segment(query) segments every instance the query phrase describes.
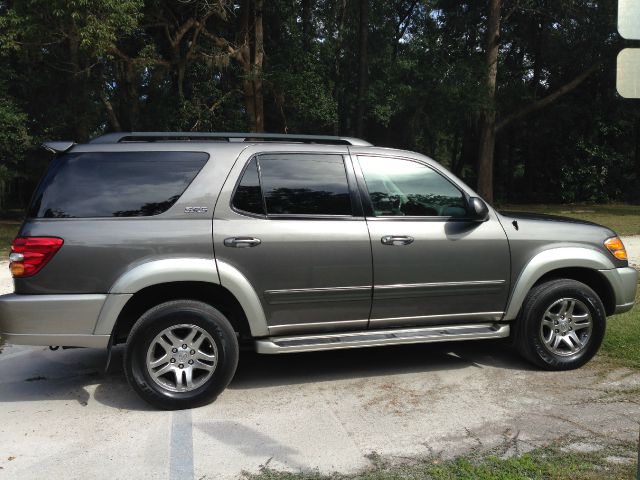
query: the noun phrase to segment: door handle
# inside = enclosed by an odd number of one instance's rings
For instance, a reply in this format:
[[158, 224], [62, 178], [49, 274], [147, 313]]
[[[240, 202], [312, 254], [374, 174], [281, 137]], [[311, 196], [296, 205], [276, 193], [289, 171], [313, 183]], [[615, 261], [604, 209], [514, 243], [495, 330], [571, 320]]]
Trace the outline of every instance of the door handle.
[[381, 239], [382, 244], [386, 245], [395, 246], [408, 245], [414, 242], [414, 238], [410, 236], [403, 236], [389, 235], [387, 236], [383, 236]]
[[261, 244], [261, 240], [257, 238], [249, 237], [232, 237], [224, 239], [224, 245], [228, 247], [241, 248], [255, 247]]

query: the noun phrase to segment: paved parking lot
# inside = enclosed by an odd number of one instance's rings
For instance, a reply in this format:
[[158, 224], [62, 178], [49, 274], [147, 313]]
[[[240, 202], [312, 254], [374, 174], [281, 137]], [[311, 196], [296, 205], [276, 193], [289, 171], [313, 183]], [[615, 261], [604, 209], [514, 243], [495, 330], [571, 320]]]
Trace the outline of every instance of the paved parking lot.
[[610, 368], [600, 359], [575, 372], [537, 372], [497, 342], [470, 342], [261, 357], [251, 352], [243, 352], [236, 378], [215, 403], [192, 411], [164, 412], [151, 410], [128, 388], [120, 366], [122, 350], [117, 348], [110, 372], [102, 374], [106, 352], [88, 349], [50, 351], [46, 348], [5, 346], [0, 361], [0, 478], [203, 478], [212, 479], [237, 478], [243, 470], [256, 471], [263, 465], [289, 470], [354, 471], [370, 465], [369, 454], [374, 452], [392, 459], [439, 453], [449, 457], [479, 446], [502, 446], [507, 453], [521, 452], [564, 436], [589, 437], [590, 449], [609, 441], [633, 441], [638, 435], [640, 373], [624, 369]]
[[[624, 370], [609, 371], [599, 362], [574, 372], [550, 373], [535, 371], [494, 343], [402, 347], [268, 357], [247, 353], [242, 359], [236, 379], [214, 404], [188, 412], [163, 412], [150, 410], [127, 386], [119, 367], [102, 376], [104, 352], [80, 349], [53, 352], [40, 348], [8, 347], [0, 357], [0, 438], [0, 476], [11, 478], [208, 478], [236, 478], [242, 470], [256, 471], [264, 463], [276, 468], [351, 471], [369, 465], [368, 453], [402, 457], [441, 452], [449, 456], [477, 446], [503, 445], [523, 451], [567, 434], [591, 437], [596, 444], [610, 438], [629, 441], [638, 436], [640, 374]], [[114, 364], [121, 358], [118, 350]]]

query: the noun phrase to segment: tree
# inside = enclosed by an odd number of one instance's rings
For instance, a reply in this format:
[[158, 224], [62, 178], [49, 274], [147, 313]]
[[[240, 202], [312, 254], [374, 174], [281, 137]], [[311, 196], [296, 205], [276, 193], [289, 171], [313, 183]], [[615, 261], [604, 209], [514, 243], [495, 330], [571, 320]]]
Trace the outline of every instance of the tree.
[[493, 203], [493, 170], [496, 128], [496, 119], [495, 100], [498, 65], [498, 57], [500, 42], [500, 29], [502, 0], [490, 0], [487, 24], [485, 53], [486, 75], [485, 85], [486, 91], [486, 106], [481, 113], [478, 164], [478, 191], [489, 203]]
[[[105, 0], [0, 0], [0, 120], [7, 139], [0, 150], [6, 188], [15, 204], [26, 201], [46, 162], [37, 145], [46, 138], [81, 141], [110, 130], [191, 131], [273, 131], [364, 136], [374, 144], [416, 150], [437, 159], [494, 203], [522, 201], [640, 200], [640, 119], [636, 103], [619, 100], [612, 86], [612, 62], [622, 43], [614, 31], [615, 3], [589, 0], [488, 0], [484, 3], [467, 0], [357, 0]], [[587, 181], [595, 171], [599, 182]]]
[[249, 119], [249, 128], [251, 132], [264, 132], [265, 128], [264, 121], [263, 65], [264, 59], [263, 0], [244, 0], [242, 19], [243, 17], [242, 30], [244, 38], [236, 58], [242, 66], [244, 72], [243, 81], [243, 87], [247, 112]]
[[356, 135], [361, 138], [364, 134], [365, 112], [367, 102], [368, 66], [368, 40], [369, 18], [369, 0], [360, 0], [359, 5], [359, 56], [357, 106], [356, 115]]
[[[486, 82], [486, 105], [480, 113], [480, 133], [478, 163], [478, 191], [488, 202], [493, 203], [494, 188], [493, 183], [494, 157], [496, 138], [497, 133], [511, 123], [548, 106], [575, 89], [593, 74], [599, 70], [602, 64], [602, 60], [597, 61], [568, 82], [542, 98], [537, 99], [496, 121], [496, 87], [498, 71], [501, 21], [506, 20], [517, 10], [523, 7], [518, 0], [502, 20], [502, 0], [490, 0], [487, 21], [487, 27], [485, 47]], [[539, 80], [539, 67], [535, 65], [533, 78], [536, 91]], [[539, 58], [538, 50], [535, 59]]]

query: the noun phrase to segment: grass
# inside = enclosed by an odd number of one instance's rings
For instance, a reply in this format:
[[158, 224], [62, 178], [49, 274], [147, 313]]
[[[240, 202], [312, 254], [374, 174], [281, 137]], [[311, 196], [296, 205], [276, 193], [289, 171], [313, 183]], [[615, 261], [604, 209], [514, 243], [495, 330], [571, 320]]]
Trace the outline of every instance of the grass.
[[[257, 474], [243, 474], [247, 480], [372, 480], [395, 479], [448, 480], [532, 480], [536, 479], [553, 480], [593, 480], [605, 478], [610, 479], [635, 479], [636, 467], [634, 460], [636, 445], [632, 444], [606, 446], [596, 452], [582, 453], [568, 451], [562, 448], [562, 444], [559, 442], [550, 446], [537, 449], [525, 454], [507, 458], [496, 452], [476, 452], [450, 460], [442, 460], [436, 456], [417, 460], [411, 463], [391, 465], [374, 455], [370, 457], [374, 465], [371, 469], [355, 474], [338, 474], [322, 475], [318, 473], [287, 473], [264, 468]], [[612, 457], [630, 459], [619, 463], [611, 461]], [[588, 439], [589, 444], [594, 439]]]
[[526, 204], [524, 205], [504, 205], [496, 207], [500, 211], [517, 211], [537, 213], [544, 213], [565, 216], [589, 221], [603, 225], [610, 228], [620, 235], [640, 235], [640, 205], [634, 205], [611, 204], [603, 205], [556, 205], [534, 204]]
[[6, 260], [10, 250], [10, 246], [18, 231], [20, 227], [21, 223], [17, 221], [7, 220], [0, 220], [0, 259]]
[[[607, 322], [607, 330], [601, 351], [606, 356], [621, 365], [640, 369], [640, 306], [636, 303], [636, 306], [629, 312], [611, 317]], [[640, 301], [640, 284], [636, 294], [636, 302]]]

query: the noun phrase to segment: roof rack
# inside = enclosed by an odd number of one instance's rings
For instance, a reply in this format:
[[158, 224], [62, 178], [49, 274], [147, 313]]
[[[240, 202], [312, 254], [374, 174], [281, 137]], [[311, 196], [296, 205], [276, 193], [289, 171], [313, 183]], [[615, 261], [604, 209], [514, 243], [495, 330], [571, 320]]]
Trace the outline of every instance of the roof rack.
[[119, 132], [109, 133], [92, 139], [89, 143], [96, 144], [109, 144], [133, 142], [189, 141], [195, 141], [199, 142], [206, 141], [249, 142], [277, 142], [310, 143], [338, 145], [371, 146], [369, 142], [357, 138], [330, 136], [288, 134], [258, 133], [185, 132]]

